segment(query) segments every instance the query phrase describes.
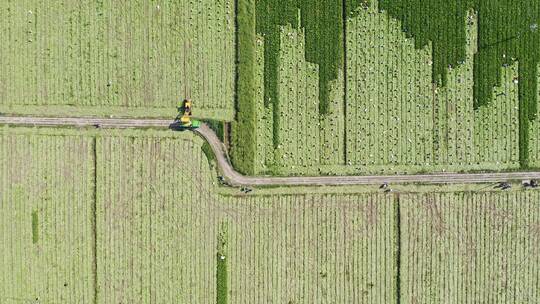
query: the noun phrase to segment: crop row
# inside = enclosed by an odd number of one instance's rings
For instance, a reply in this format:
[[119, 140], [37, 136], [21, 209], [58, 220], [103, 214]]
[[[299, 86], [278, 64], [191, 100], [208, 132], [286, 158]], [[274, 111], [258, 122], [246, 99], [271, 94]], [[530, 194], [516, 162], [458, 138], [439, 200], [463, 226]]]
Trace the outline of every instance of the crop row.
[[[540, 107], [537, 111], [537, 118], [531, 122], [529, 132], [529, 154], [530, 162], [531, 167], [540, 167]], [[540, 88], [540, 72], [537, 76], [538, 87]], [[538, 90], [537, 98], [540, 102], [540, 90]]]
[[[0, 4], [0, 39], [5, 42], [0, 47], [0, 55], [3, 59], [0, 69], [0, 105], [3, 111], [26, 112], [25, 106], [39, 106], [32, 108], [35, 114], [49, 113], [48, 106], [56, 106], [55, 110], [85, 107], [86, 112], [99, 114], [105, 109], [115, 114], [123, 108], [126, 115], [135, 116], [139, 109], [158, 109], [162, 115], [174, 116], [176, 103], [185, 98], [191, 98], [196, 102], [197, 114], [204, 117], [209, 114], [223, 120], [232, 120], [233, 107], [235, 42], [234, 1], [228, 0], [181, 1], [160, 3], [143, 1], [133, 1], [123, 4], [108, 0], [79, 3], [64, 1], [47, 2], [41, 1], [10, 2], [6, 0]], [[163, 109], [170, 109], [170, 114], [166, 115]]]

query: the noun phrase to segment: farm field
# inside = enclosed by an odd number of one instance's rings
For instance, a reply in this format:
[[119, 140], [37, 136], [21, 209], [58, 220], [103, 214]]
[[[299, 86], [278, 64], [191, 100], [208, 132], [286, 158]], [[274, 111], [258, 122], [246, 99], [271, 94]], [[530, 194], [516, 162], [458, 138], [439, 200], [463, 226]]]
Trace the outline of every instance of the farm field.
[[6, 304], [27, 303], [90, 303], [94, 300], [95, 277], [94, 226], [93, 139], [75, 134], [60, 136], [46, 132], [39, 135], [28, 129], [0, 129], [0, 138], [0, 303]]
[[97, 225], [97, 262], [98, 284], [97, 295], [98, 303], [214, 303], [216, 296], [216, 255], [219, 212], [216, 198], [210, 179], [212, 175], [201, 151], [201, 139], [190, 136], [171, 136], [171, 132], [131, 133], [122, 133], [97, 137], [97, 181], [98, 189], [96, 221]]
[[0, 5], [0, 39], [4, 42], [0, 48], [2, 63], [0, 67], [0, 113], [35, 115], [82, 115], [174, 118], [178, 102], [186, 98], [192, 98], [195, 102], [197, 116], [228, 121], [233, 120], [234, 68], [235, 53], [234, 0], [174, 1], [131, 1], [120, 3], [111, 0], [78, 2], [70, 1], [32, 1], [3, 1]]
[[230, 303], [395, 303], [397, 294], [396, 275], [396, 206], [392, 195], [372, 193], [347, 195], [335, 194], [271, 195], [227, 198], [221, 202], [228, 211], [224, 220], [228, 225], [227, 255], [228, 259]]
[[[325, 36], [309, 25], [309, 9], [292, 1], [289, 5], [293, 11], [301, 9], [295, 20], [285, 8], [272, 18], [260, 19], [260, 6], [250, 1], [240, 1], [244, 9], [239, 12], [239, 50], [244, 61], [239, 63], [239, 93], [251, 89], [249, 99], [257, 102], [250, 104], [239, 98], [240, 112], [237, 127], [233, 129], [232, 159], [236, 168], [245, 173], [291, 175], [407, 173], [452, 171], [505, 170], [537, 167], [538, 118], [531, 114], [523, 115], [537, 109], [531, 106], [540, 100], [537, 85], [529, 85], [528, 74], [535, 62], [504, 60], [495, 68], [491, 61], [480, 62], [478, 50], [485, 56], [485, 43], [492, 33], [486, 33], [485, 24], [478, 22], [478, 16], [467, 9], [462, 12], [456, 7], [450, 8], [460, 12], [451, 25], [456, 27], [455, 36], [443, 38], [450, 48], [442, 55], [441, 46], [430, 43], [427, 34], [412, 31], [401, 21], [397, 6], [389, 9], [393, 4], [387, 1], [371, 1], [369, 6], [352, 0], [347, 2], [345, 23], [341, 25], [344, 53], [328, 54], [327, 58], [312, 58], [314, 36], [319, 35], [324, 42]], [[331, 63], [338, 64], [336, 77], [329, 77], [320, 67]], [[490, 69], [490, 75], [480, 75], [476, 72], [484, 62]], [[490, 14], [493, 7], [485, 4], [479, 14]], [[411, 12], [413, 17], [423, 20], [422, 12]], [[241, 22], [252, 15], [258, 16], [254, 22]], [[513, 46], [497, 45], [497, 53]], [[498, 26], [503, 21], [494, 19], [489, 22]], [[250, 132], [240, 128], [248, 124]], [[534, 47], [534, 38], [527, 47]], [[486, 93], [486, 82], [491, 91]], [[275, 22], [271, 28], [266, 22]], [[243, 80], [242, 73], [250, 76]]]
[[[414, 0], [259, 0], [49, 1], [27, 0], [0, 3], [0, 115], [174, 118], [178, 102], [188, 97], [194, 100], [194, 116], [209, 120], [230, 152], [235, 169], [249, 175], [341, 175], [528, 170], [540, 168], [540, 0], [512, 4], [503, 0], [426, 1]], [[35, 303], [206, 303], [229, 304], [274, 303], [300, 304], [325, 303], [540, 303], [540, 190], [527, 188], [513, 180], [506, 191], [494, 184], [430, 185], [424, 184], [324, 186], [266, 186], [247, 189], [228, 185], [218, 174], [211, 145], [195, 133], [153, 129], [123, 130], [89, 127], [41, 128], [0, 126], [0, 304]]]
[[[190, 133], [148, 130], [134, 131], [113, 131], [89, 129], [9, 128], [0, 129], [1, 153], [0, 171], [2, 175], [0, 208], [5, 219], [0, 227], [2, 258], [0, 262], [0, 286], [6, 303], [18, 303], [19, 299], [39, 298], [41, 303], [67, 303], [93, 301], [97, 303], [142, 302], [252, 303], [263, 298], [264, 302], [307, 303], [334, 299], [338, 302], [394, 303], [398, 297], [410, 301], [447, 295], [459, 298], [443, 286], [466, 284], [470, 274], [490, 288], [502, 288], [492, 303], [503, 303], [513, 295], [518, 299], [537, 299], [540, 295], [534, 294], [538, 261], [533, 230], [538, 224], [538, 191], [514, 189], [506, 193], [483, 186], [483, 190], [472, 187], [407, 187], [387, 195], [374, 187], [282, 188], [254, 189], [253, 195], [246, 195], [234, 188], [218, 188], [216, 176], [202, 150], [203, 140]], [[462, 243], [475, 252], [474, 268], [470, 271]], [[527, 264], [528, 275], [511, 267]], [[501, 278], [508, 278], [508, 287], [503, 290]], [[484, 258], [492, 254], [497, 258], [492, 261]], [[499, 274], [500, 280], [492, 280], [493, 273]], [[450, 270], [454, 264], [460, 265], [460, 270]], [[437, 273], [448, 274], [446, 282]]]
[[540, 282], [540, 250], [539, 243], [540, 215], [539, 192], [522, 191], [509, 193], [430, 193], [422, 195], [414, 194], [400, 195], [401, 251], [400, 266], [401, 285], [400, 295], [401, 303], [480, 303], [536, 303], [540, 297], [538, 286]]

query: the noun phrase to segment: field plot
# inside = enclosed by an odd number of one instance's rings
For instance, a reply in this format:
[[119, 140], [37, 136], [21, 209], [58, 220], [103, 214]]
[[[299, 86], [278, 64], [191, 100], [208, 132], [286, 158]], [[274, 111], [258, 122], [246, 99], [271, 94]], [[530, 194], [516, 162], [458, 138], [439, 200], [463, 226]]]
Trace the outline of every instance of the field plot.
[[401, 303], [536, 303], [540, 297], [540, 245], [539, 233], [540, 225], [540, 191], [522, 191], [506, 193], [439, 193], [404, 195], [400, 196], [401, 250]]
[[475, 303], [486, 297], [490, 303], [536, 302], [538, 297], [540, 254], [538, 237], [540, 226], [540, 192], [513, 190], [506, 192], [465, 192], [459, 187], [408, 188], [422, 193], [381, 193], [367, 187], [325, 188], [277, 188], [255, 189], [251, 195], [245, 195], [234, 188], [221, 189], [216, 186], [216, 177], [202, 151], [203, 140], [190, 133], [148, 130], [134, 131], [4, 128], [0, 132], [0, 212], [0, 255], [0, 303], [173, 303], [381, 303], [407, 303], [435, 303], [450, 299], [452, 303]]
[[[127, 133], [120, 132], [110, 136], [97, 136], [98, 184], [97, 218], [98, 228], [98, 302], [105, 303], [153, 301], [160, 303], [183, 302], [214, 303], [221, 285], [230, 303], [286, 302], [305, 303], [335, 299], [344, 302], [388, 303], [394, 300], [397, 294], [395, 280], [396, 272], [395, 203], [392, 195], [305, 195], [236, 197], [218, 195], [212, 183], [213, 176], [201, 151], [201, 140], [190, 137], [169, 137], [170, 133], [152, 132]], [[218, 253], [224, 260], [215, 258]]]
[[30, 129], [10, 129], [2, 128], [0, 133], [0, 303], [6, 304], [29, 303], [90, 303], [94, 301], [95, 264], [93, 248], [94, 240], [93, 228], [94, 173], [93, 138], [53, 131], [38, 134]]
[[215, 196], [210, 179], [212, 175], [201, 151], [202, 141], [192, 135], [172, 136], [170, 132], [157, 132], [135, 133], [122, 132], [112, 136], [97, 136], [98, 184], [97, 213], [98, 303], [214, 303], [216, 296], [216, 260], [218, 211], [215, 204]]
[[371, 194], [355, 195], [308, 195], [257, 196], [244, 198], [230, 198], [223, 202], [228, 211], [224, 220], [228, 223], [228, 258], [230, 303], [392, 303], [396, 301], [397, 291], [396, 238], [395, 203], [392, 195]]
[[[295, 0], [284, 3], [274, 0], [256, 1], [244, 0], [239, 3], [239, 54], [240, 58], [238, 88], [238, 128], [233, 129], [233, 147], [231, 155], [236, 168], [247, 173], [266, 173], [271, 172], [281, 174], [301, 172], [307, 167], [317, 171], [317, 164], [330, 165], [343, 164], [343, 104], [344, 100], [343, 83], [342, 12], [342, 1], [309, 1]], [[255, 18], [254, 22], [249, 22], [250, 18]], [[253, 129], [251, 133], [244, 129]]]
[[224, 120], [233, 120], [234, 64], [235, 51], [234, 4], [233, 0], [173, 1], [134, 1], [120, 2], [108, 0], [102, 1], [33, 1], [3, 1], [0, 5], [0, 39], [4, 42], [0, 48], [2, 63], [0, 67], [0, 112], [26, 114], [55, 115], [67, 113], [71, 115], [97, 115], [175, 117], [177, 103], [184, 98], [192, 98], [197, 108], [195, 115], [203, 117]]
[[[239, 24], [256, 28], [248, 35], [239, 35], [239, 41], [252, 44], [247, 48], [240, 48], [240, 52], [252, 60], [249, 73], [249, 81], [239, 78], [239, 85], [250, 85], [252, 93], [249, 100], [255, 100], [248, 124], [240, 121], [239, 127], [233, 130], [233, 136], [244, 125], [253, 130], [250, 136], [239, 136], [233, 143], [231, 154], [236, 168], [250, 174], [306, 175], [327, 174], [378, 174], [486, 170], [507, 170], [538, 166], [538, 143], [537, 119], [523, 118], [525, 109], [532, 105], [529, 91], [538, 87], [529, 84], [530, 62], [505, 59], [495, 66], [492, 62], [478, 62], [478, 49], [484, 50], [489, 34], [485, 32], [485, 24], [479, 27], [478, 16], [465, 6], [452, 20], [459, 29], [442, 38], [449, 49], [444, 49], [429, 42], [433, 37], [415, 36], [394, 12], [382, 11], [377, 1], [370, 1], [369, 5], [347, 0], [345, 23], [342, 27], [344, 42], [343, 62], [330, 56], [322, 61], [312, 60], [313, 37], [321, 33], [304, 19], [311, 17], [292, 1], [278, 14], [280, 22], [260, 33], [259, 24]], [[320, 67], [331, 62], [338, 65], [336, 77], [330, 79]], [[488, 65], [491, 75], [477, 75], [482, 63]], [[258, 17], [260, 6], [250, 1], [242, 3], [252, 3]], [[296, 18], [289, 18], [293, 14], [290, 10], [298, 10]], [[243, 152], [242, 158], [236, 157], [237, 151]], [[385, 8], [393, 4], [384, 0]], [[485, 88], [478, 89], [487, 85], [490, 89], [488, 95]], [[485, 8], [480, 13], [490, 14]], [[449, 63], [441, 68], [441, 62]]]
[[[97, 211], [98, 303], [149, 302], [161, 303], [182, 302], [213, 303], [218, 296], [217, 291], [223, 288], [219, 303], [226, 303], [222, 300], [225, 293], [229, 303], [283, 302], [306, 303], [335, 299], [345, 302], [365, 301], [369, 303], [389, 303], [397, 294], [395, 281], [396, 271], [395, 205], [392, 195], [301, 195], [249, 197], [220, 196], [212, 184], [213, 176], [201, 150], [202, 141], [189, 135], [170, 136], [171, 133], [153, 132], [121, 132], [97, 137], [98, 189]], [[215, 257], [218, 253], [224, 260]]]
[[517, 79], [517, 66], [502, 69], [502, 85], [493, 91], [494, 99], [490, 105], [474, 111], [474, 96], [473, 59], [477, 44], [476, 17], [470, 15], [466, 33], [467, 42], [466, 57], [462, 64], [449, 70], [444, 87], [432, 85], [432, 67], [433, 61], [430, 46], [416, 51], [413, 39], [407, 39], [397, 21], [379, 12], [375, 2], [370, 8], [360, 10], [359, 15], [348, 22], [347, 59], [347, 160], [360, 171], [377, 172], [405, 172], [484, 169], [500, 170], [519, 168], [519, 138], [518, 85], [512, 81]]
[[[343, 123], [339, 118], [343, 116], [339, 109], [343, 110], [343, 103], [342, 98], [331, 98], [326, 121], [319, 121], [320, 114], [319, 103], [319, 67], [315, 64], [306, 61], [304, 48], [305, 42], [304, 30], [299, 30], [286, 25], [280, 32], [280, 44], [277, 92], [279, 100], [279, 106], [271, 108], [264, 106], [264, 91], [263, 82], [264, 76], [262, 67], [264, 50], [262, 42], [257, 44], [257, 61], [260, 65], [257, 70], [256, 78], [258, 86], [256, 103], [258, 128], [256, 133], [257, 143], [257, 152], [255, 160], [255, 167], [257, 172], [267, 172], [271, 171], [282, 172], [282, 167], [286, 167], [293, 172], [300, 168], [317, 166], [321, 163], [330, 165], [343, 163], [343, 133], [337, 130], [343, 130]], [[332, 86], [340, 81], [342, 77], [330, 84], [330, 98], [339, 93], [343, 90]], [[258, 41], [264, 41], [263, 37], [259, 37]]]

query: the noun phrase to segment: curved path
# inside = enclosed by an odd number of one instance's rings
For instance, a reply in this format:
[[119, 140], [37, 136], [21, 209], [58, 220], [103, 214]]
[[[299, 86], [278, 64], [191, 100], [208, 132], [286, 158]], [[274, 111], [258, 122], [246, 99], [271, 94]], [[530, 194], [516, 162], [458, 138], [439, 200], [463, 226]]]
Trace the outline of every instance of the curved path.
[[[215, 134], [205, 123], [199, 128], [194, 131], [200, 135], [209, 143], [215, 153], [219, 169], [225, 178], [233, 185], [255, 186], [276, 185], [361, 185], [391, 183], [414, 183], [437, 184], [480, 183], [499, 182], [503, 181], [520, 180], [540, 179], [540, 172], [479, 173], [455, 173], [433, 174], [405, 175], [365, 176], [329, 176], [307, 177], [258, 177], [244, 176], [235, 171], [230, 163], [224, 146]], [[143, 119], [64, 118], [20, 117], [0, 116], [0, 124], [30, 125], [37, 126], [92, 126], [104, 128], [135, 128], [154, 127], [175, 129], [174, 121], [168, 120]]]

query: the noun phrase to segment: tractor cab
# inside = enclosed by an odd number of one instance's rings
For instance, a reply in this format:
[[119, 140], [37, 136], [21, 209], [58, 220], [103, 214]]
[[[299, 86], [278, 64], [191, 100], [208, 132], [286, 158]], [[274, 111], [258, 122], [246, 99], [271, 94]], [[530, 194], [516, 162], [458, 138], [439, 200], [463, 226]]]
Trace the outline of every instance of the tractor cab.
[[179, 124], [180, 129], [181, 128], [188, 129], [192, 129], [199, 128], [201, 123], [199, 120], [195, 120], [191, 118], [192, 116], [192, 102], [189, 98], [183, 101], [183, 102], [178, 108], [178, 112], [179, 112], [176, 120]]

